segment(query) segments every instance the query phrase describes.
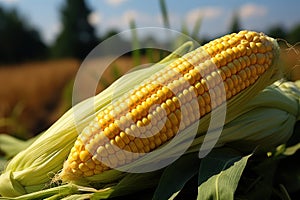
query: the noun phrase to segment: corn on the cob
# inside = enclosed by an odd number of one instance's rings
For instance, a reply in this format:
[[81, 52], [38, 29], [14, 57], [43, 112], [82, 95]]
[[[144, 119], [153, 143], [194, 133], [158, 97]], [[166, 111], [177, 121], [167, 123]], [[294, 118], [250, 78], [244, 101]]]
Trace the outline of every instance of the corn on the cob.
[[[242, 31], [215, 40], [183, 56], [149, 78], [130, 93], [123, 96], [99, 113], [95, 119], [79, 136], [72, 149], [61, 174], [62, 179], [69, 180], [78, 177], [87, 177], [101, 173], [111, 168], [120, 166], [129, 163], [148, 152], [157, 148], [175, 136], [177, 132], [187, 127], [227, 100], [231, 98], [255, 82], [271, 65], [276, 51], [273, 40], [263, 34], [249, 31]], [[224, 83], [225, 91], [221, 90]], [[188, 116], [181, 120], [181, 116]]]

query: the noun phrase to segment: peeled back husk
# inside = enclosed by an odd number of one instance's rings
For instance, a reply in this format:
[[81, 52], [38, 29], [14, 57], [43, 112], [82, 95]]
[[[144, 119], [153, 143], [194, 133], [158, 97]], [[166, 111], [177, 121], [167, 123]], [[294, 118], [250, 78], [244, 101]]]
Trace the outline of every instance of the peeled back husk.
[[151, 67], [140, 70], [134, 71], [125, 75], [114, 83], [104, 91], [94, 97], [92, 97], [81, 102], [68, 111], [47, 130], [43, 133], [28, 147], [16, 155], [8, 164], [0, 177], [0, 196], [5, 196], [9, 197], [18, 196], [37, 191], [48, 187], [56, 173], [62, 169], [63, 164], [67, 157], [78, 135], [89, 122], [94, 119], [96, 114], [111, 102], [112, 96], [117, 98], [132, 89], [135, 85], [140, 83], [146, 78], [159, 70], [169, 62], [174, 59], [190, 50], [193, 46], [192, 42], [187, 42], [180, 47], [171, 54], [158, 63]]

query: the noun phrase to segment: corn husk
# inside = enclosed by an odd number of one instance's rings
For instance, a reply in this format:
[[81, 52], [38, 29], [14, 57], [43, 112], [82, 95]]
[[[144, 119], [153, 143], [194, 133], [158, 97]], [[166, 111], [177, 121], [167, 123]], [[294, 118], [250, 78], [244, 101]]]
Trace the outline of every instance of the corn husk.
[[[160, 62], [153, 66], [142, 70], [137, 70], [125, 75], [114, 83], [104, 91], [94, 97], [92, 97], [81, 102], [68, 111], [56, 122], [47, 130], [43, 133], [27, 148], [19, 153], [11, 160], [2, 173], [0, 177], [0, 196], [16, 196], [37, 191], [48, 187], [56, 173], [62, 169], [63, 164], [67, 157], [78, 135], [89, 122], [94, 119], [95, 115], [102, 109], [110, 103], [113, 97], [117, 98], [130, 90], [149, 76], [159, 70], [169, 62], [174, 59], [192, 49], [193, 43], [188, 41]], [[112, 180], [108, 177], [108, 181]]]
[[[95, 116], [99, 110], [104, 109], [111, 101], [111, 96], [118, 98], [145, 79], [165, 66], [171, 61], [176, 58], [177, 53], [186, 52], [186, 47], [191, 47], [191, 43], [188, 43], [176, 52], [158, 64], [148, 68], [132, 72], [124, 76], [103, 92], [96, 96], [86, 100], [71, 109], [31, 145], [12, 159], [0, 177], [0, 195], [10, 197], [17, 196], [38, 191], [45, 188], [49, 187], [54, 176], [62, 167], [76, 138], [81, 131]], [[206, 131], [210, 124], [211, 114], [207, 115], [198, 122], [184, 130], [176, 139], [156, 150], [151, 154], [147, 155], [128, 165], [124, 166], [122, 170], [126, 170], [135, 167], [145, 167], [163, 160], [176, 159], [181, 152], [191, 153], [200, 151], [206, 153], [210, 150], [206, 146], [202, 147], [203, 141], [207, 144], [211, 142], [215, 147], [219, 147], [227, 143], [233, 144], [237, 141], [241, 141], [255, 133], [250, 130], [246, 133], [241, 133], [241, 129], [229, 129], [235, 126], [230, 123], [240, 124], [244, 121], [237, 122], [243, 115], [246, 123], [248, 113], [257, 107], [262, 103], [270, 104], [268, 97], [260, 100], [253, 100], [256, 95], [267, 86], [279, 79], [281, 75], [277, 59], [270, 68], [258, 79], [256, 83], [245, 90], [227, 102], [226, 118], [225, 121], [226, 124], [221, 136], [218, 134], [222, 131], [223, 127], [214, 126], [210, 127], [212, 131], [207, 136]], [[117, 170], [109, 170], [100, 175], [84, 178], [74, 182], [78, 185], [84, 185], [96, 187], [98, 189], [108, 189], [117, 196], [122, 194], [117, 192], [116, 188], [120, 187], [119, 183], [131, 174]], [[220, 113], [224, 113], [224, 107], [216, 109], [213, 114], [214, 120], [218, 120]], [[257, 138], [249, 148], [260, 143], [261, 138]], [[283, 139], [278, 140], [275, 144], [284, 142], [289, 135]], [[197, 135], [189, 134], [197, 130]], [[294, 124], [291, 117], [289, 125]], [[275, 132], [271, 132], [269, 136], [274, 136]], [[259, 129], [256, 129], [255, 134], [259, 134]], [[73, 115], [76, 110], [76, 121]], [[131, 187], [136, 186], [126, 183]], [[74, 187], [73, 183], [68, 186]], [[213, 144], [216, 140], [218, 144]], [[158, 154], [160, 159], [156, 159]], [[80, 190], [70, 190], [75, 192]]]
[[[177, 134], [171, 141], [163, 145], [154, 151], [130, 163], [120, 167], [106, 171], [100, 174], [89, 177], [84, 177], [77, 180], [70, 179], [73, 183], [83, 185], [101, 187], [111, 180], [111, 177], [117, 177], [122, 176], [123, 172], [133, 171], [137, 172], [141, 171], [146, 172], [164, 164], [172, 163], [185, 152], [199, 151], [199, 154], [203, 157], [208, 154], [212, 147], [221, 147], [226, 141], [220, 138], [223, 126], [251, 109], [245, 105], [255, 96], [266, 87], [270, 85], [280, 78], [282, 75], [281, 67], [279, 65], [279, 47], [275, 39], [273, 40], [274, 44], [277, 48], [275, 58], [269, 69], [263, 74], [259, 78], [255, 83], [232, 98], [224, 104], [218, 107], [193, 124]], [[224, 121], [224, 123], [214, 123], [216, 122], [221, 122]], [[208, 135], [207, 132], [208, 128], [210, 130]], [[212, 118], [214, 122], [210, 123]], [[229, 140], [230, 143], [233, 140]]]
[[[225, 124], [223, 128], [222, 134], [218, 142], [221, 145], [231, 146], [244, 152], [251, 152], [255, 149], [264, 152], [269, 151], [288, 140], [292, 134], [295, 123], [300, 119], [300, 90], [294, 82], [285, 82], [282, 79], [267, 87], [244, 106], [240, 112], [241, 114], [229, 123]], [[197, 139], [193, 142], [197, 147]], [[190, 151], [194, 151], [194, 147]]]

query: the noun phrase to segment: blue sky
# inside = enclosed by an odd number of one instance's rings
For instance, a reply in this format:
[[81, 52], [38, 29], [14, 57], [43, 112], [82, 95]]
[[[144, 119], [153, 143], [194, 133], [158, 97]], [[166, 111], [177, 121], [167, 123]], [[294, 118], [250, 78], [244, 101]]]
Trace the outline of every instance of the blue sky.
[[[242, 28], [260, 31], [265, 31], [273, 25], [279, 24], [289, 29], [294, 25], [300, 22], [300, 1], [294, 0], [260, 0], [248, 1], [228, 0], [224, 1], [218, 0], [188, 0], [182, 1], [166, 0], [170, 20], [171, 28], [179, 31], [183, 23], [186, 23], [189, 29], [192, 29], [193, 25], [199, 16], [202, 16], [202, 22], [200, 36], [216, 36], [227, 32], [234, 12], [238, 12], [240, 16], [240, 21], [242, 24]], [[134, 18], [138, 27], [154, 26], [159, 27], [163, 27], [159, 4], [159, 0], [87, 0], [88, 5], [93, 11], [89, 17], [90, 21], [96, 28], [99, 36], [111, 29], [116, 29], [120, 31], [129, 29], [129, 20]], [[51, 43], [61, 28], [60, 21], [60, 13], [59, 11], [65, 0], [50, 0], [46, 1], [36, 0], [0, 0], [0, 5], [7, 8], [15, 7], [27, 20], [32, 25], [38, 29], [41, 33], [42, 37], [46, 42]]]

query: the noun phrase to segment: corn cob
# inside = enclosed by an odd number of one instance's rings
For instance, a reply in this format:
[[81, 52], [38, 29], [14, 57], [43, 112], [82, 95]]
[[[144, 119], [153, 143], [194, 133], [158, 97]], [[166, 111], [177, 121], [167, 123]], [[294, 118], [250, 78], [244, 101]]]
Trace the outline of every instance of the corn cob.
[[166, 143], [180, 131], [189, 126], [212, 110], [250, 86], [272, 65], [277, 49], [273, 39], [268, 37], [263, 34], [250, 31], [242, 31], [216, 39], [176, 60], [144, 81], [131, 92], [121, 97], [103, 110], [99, 112], [95, 119], [82, 132], [77, 139], [62, 170], [61, 176], [62, 180], [71, 180], [80, 177], [88, 177], [99, 174], [112, 168], [121, 166], [131, 162]]

